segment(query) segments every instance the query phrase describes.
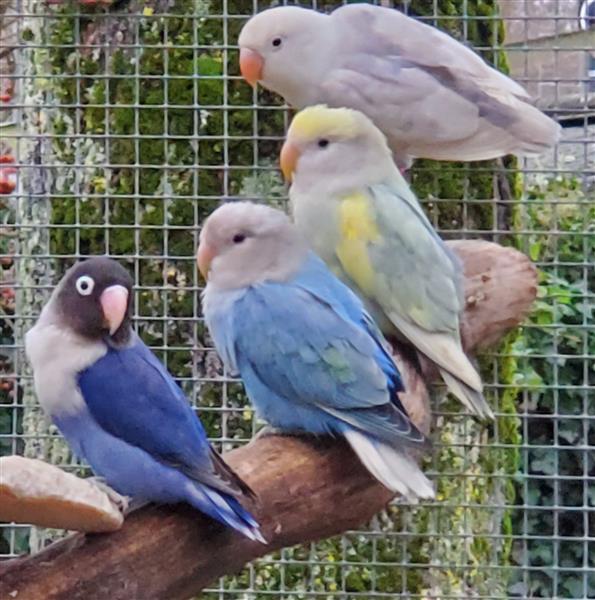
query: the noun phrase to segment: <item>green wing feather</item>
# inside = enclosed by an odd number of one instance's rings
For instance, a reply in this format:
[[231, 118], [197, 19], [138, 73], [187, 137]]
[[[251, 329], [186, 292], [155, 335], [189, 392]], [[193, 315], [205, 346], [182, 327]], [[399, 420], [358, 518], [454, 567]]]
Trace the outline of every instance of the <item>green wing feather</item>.
[[[449, 386], [464, 403], [480, 414], [487, 415], [491, 414], [481, 395], [482, 385], [480, 377], [460, 346], [459, 316], [463, 306], [461, 287], [461, 269], [457, 260], [436, 233], [403, 179], [390, 184], [371, 185], [363, 191], [343, 198], [339, 210], [339, 226], [341, 230], [341, 240], [334, 251], [347, 277], [359, 287], [360, 294], [379, 307], [392, 325], [418, 349], [447, 373], [447, 380], [459, 379], [464, 386]], [[467, 388], [479, 393], [472, 394], [461, 392]]]

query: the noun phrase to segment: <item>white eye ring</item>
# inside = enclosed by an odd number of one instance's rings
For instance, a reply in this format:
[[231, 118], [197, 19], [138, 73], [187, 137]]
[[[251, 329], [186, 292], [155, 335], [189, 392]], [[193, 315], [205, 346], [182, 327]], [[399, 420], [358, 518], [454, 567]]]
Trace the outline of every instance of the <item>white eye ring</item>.
[[90, 276], [84, 275], [79, 277], [76, 281], [76, 288], [79, 294], [83, 296], [89, 296], [93, 291], [95, 283], [93, 279]]

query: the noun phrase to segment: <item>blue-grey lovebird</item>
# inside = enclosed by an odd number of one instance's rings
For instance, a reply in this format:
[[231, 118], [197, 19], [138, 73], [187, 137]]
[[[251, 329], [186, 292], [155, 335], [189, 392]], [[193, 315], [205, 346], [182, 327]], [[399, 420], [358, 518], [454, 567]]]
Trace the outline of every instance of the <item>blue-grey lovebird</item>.
[[26, 351], [33, 368], [35, 388], [41, 405], [65, 437], [75, 454], [87, 461], [97, 475], [118, 492], [136, 500], [163, 503], [186, 502], [251, 539], [264, 541], [256, 521], [240, 504], [241, 500], [253, 497], [253, 493], [213, 449], [198, 418], [168, 371], [131, 328], [132, 278], [118, 262], [102, 257], [96, 257], [75, 264], [65, 275], [45, 306], [37, 322], [26, 334]]
[[410, 420], [398, 396], [402, 386], [400, 375], [386, 347], [386, 342], [358, 298], [329, 271], [321, 259], [313, 253], [284, 213], [266, 206], [244, 202], [223, 205], [208, 218], [201, 232], [197, 263], [208, 282], [203, 297], [204, 315], [219, 354], [231, 372], [239, 372], [257, 413], [276, 429], [288, 432], [301, 431], [319, 435], [328, 434], [344, 437], [368, 470], [386, 487], [411, 499], [433, 497], [433, 487], [408, 452], [409, 447], [421, 447], [425, 439]]

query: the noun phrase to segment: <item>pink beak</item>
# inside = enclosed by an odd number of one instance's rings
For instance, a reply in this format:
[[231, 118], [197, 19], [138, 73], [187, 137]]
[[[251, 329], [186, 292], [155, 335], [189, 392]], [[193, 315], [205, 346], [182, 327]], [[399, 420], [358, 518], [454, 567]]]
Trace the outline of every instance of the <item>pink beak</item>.
[[240, 70], [243, 77], [254, 89], [257, 85], [258, 81], [262, 79], [264, 64], [264, 60], [260, 54], [247, 48], [240, 48]]
[[100, 302], [104, 316], [104, 320], [109, 329], [110, 335], [113, 335], [118, 329], [122, 323], [126, 314], [128, 306], [128, 290], [124, 287], [120, 285], [114, 285], [105, 289], [100, 296]]
[[197, 261], [199, 269], [205, 281], [207, 282], [210, 265], [215, 256], [215, 251], [203, 240], [199, 245], [197, 256]]

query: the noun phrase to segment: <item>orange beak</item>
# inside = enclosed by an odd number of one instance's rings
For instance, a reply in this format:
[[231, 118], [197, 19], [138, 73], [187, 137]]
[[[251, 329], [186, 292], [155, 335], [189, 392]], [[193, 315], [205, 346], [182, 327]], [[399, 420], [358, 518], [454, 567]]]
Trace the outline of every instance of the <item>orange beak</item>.
[[286, 181], [290, 183], [293, 179], [293, 174], [296, 168], [300, 156], [300, 152], [294, 144], [288, 140], [286, 140], [282, 148], [280, 155], [280, 164], [283, 175]]
[[240, 51], [240, 70], [243, 77], [252, 87], [256, 87], [257, 83], [262, 79], [262, 73], [264, 65], [264, 60], [260, 54], [252, 50], [243, 47]]
[[215, 256], [214, 250], [205, 242], [201, 242], [198, 249], [197, 256], [197, 261], [199, 269], [206, 282], [207, 282], [210, 265]]
[[104, 319], [108, 326], [110, 335], [113, 335], [119, 328], [126, 314], [128, 306], [128, 290], [124, 287], [120, 285], [114, 285], [105, 289], [100, 296], [100, 303], [103, 311]]

